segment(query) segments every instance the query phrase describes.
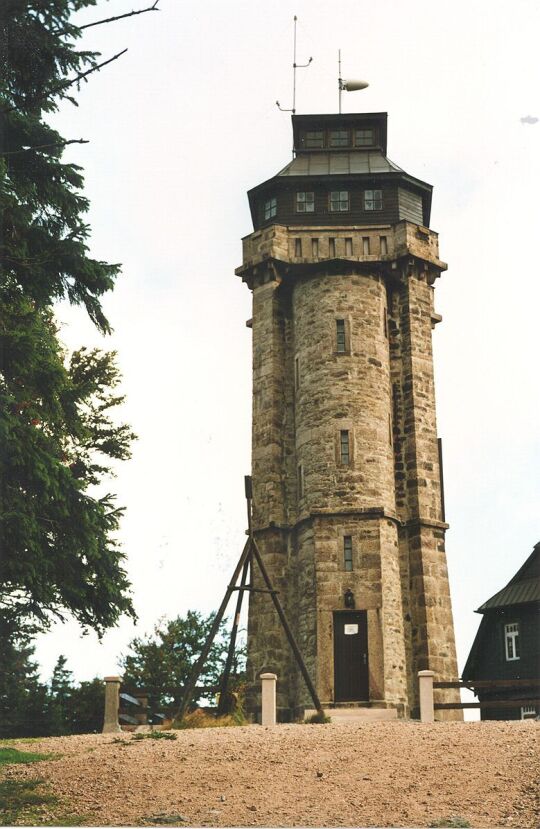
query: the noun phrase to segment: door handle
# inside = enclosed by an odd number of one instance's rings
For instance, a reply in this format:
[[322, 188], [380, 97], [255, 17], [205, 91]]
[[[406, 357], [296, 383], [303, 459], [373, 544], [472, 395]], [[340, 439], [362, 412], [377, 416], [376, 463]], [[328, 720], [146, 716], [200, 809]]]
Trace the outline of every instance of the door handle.
[[363, 664], [366, 665], [367, 665], [367, 653], [363, 653]]

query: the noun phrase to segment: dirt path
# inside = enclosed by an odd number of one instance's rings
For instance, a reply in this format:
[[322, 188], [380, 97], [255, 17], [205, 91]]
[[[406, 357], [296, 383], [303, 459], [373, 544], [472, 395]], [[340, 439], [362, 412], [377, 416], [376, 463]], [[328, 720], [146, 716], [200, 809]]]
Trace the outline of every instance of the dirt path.
[[15, 779], [43, 777], [55, 793], [69, 802], [71, 811], [84, 816], [84, 823], [109, 826], [165, 824], [184, 826], [427, 826], [442, 819], [459, 816], [474, 827], [518, 827], [534, 829], [540, 825], [538, 782], [540, 778], [539, 725], [531, 721], [511, 723], [439, 723], [430, 725], [408, 722], [388, 722], [342, 725], [284, 725], [266, 729], [258, 726], [179, 731], [176, 740], [134, 740], [132, 736], [92, 735], [48, 739], [32, 745], [32, 751], [59, 752], [62, 758], [32, 765], [8, 767], [5, 775]]

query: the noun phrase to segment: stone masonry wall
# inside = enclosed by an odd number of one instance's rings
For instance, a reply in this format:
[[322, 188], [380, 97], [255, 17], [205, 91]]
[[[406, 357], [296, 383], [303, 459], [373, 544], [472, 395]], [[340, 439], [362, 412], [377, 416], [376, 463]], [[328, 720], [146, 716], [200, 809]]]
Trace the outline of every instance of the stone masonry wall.
[[[406, 221], [393, 227], [369, 228], [372, 239], [366, 255], [364, 228], [329, 228], [337, 243], [331, 271], [323, 263], [330, 253], [326, 229], [271, 227], [244, 239], [245, 260], [238, 272], [253, 290], [253, 443], [254, 527], [257, 541], [322, 702], [334, 699], [333, 613], [344, 609], [344, 591], [353, 590], [357, 610], [367, 610], [370, 703], [395, 706], [405, 716], [417, 706], [417, 670], [430, 667], [442, 678], [456, 678], [457, 671], [442, 522], [431, 343], [433, 279], [445, 266], [438, 258], [437, 234]], [[248, 633], [248, 675], [254, 693], [260, 671], [269, 668], [278, 674], [278, 704], [282, 714], [311, 703], [268, 594], [251, 594]], [[346, 571], [343, 554], [344, 536], [353, 538], [353, 571]], [[336, 319], [345, 320], [346, 352], [337, 353]], [[343, 465], [340, 453], [340, 432], [349, 432], [350, 462]], [[294, 239], [302, 235], [302, 258]], [[380, 240], [384, 234], [387, 253], [383, 254]], [[450, 700], [453, 691], [438, 695]], [[256, 706], [253, 692], [248, 707]], [[254, 586], [262, 586], [255, 572]]]

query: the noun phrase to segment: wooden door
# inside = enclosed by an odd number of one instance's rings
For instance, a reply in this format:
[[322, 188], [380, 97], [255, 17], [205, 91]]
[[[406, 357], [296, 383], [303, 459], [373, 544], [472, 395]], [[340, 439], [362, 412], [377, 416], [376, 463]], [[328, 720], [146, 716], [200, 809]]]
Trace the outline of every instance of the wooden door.
[[334, 696], [336, 702], [359, 701], [369, 701], [368, 647], [367, 642], [367, 611], [356, 611], [334, 612], [334, 673], [335, 691]]

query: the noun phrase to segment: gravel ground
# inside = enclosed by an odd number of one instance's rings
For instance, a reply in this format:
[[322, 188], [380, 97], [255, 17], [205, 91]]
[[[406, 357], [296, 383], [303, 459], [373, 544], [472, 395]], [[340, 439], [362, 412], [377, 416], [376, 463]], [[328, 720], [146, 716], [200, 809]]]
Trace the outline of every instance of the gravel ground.
[[30, 745], [33, 751], [61, 753], [60, 759], [7, 767], [3, 775], [15, 779], [43, 777], [55, 794], [66, 800], [72, 813], [83, 815], [84, 824], [110, 826], [143, 825], [218, 826], [365, 826], [426, 827], [437, 821], [459, 816], [473, 827], [518, 827], [536, 829], [540, 824], [538, 782], [540, 778], [539, 725], [531, 721], [519, 722], [450, 723], [384, 722], [355, 724], [256, 726], [179, 731], [176, 740], [133, 739], [132, 735], [89, 735], [47, 739]]

